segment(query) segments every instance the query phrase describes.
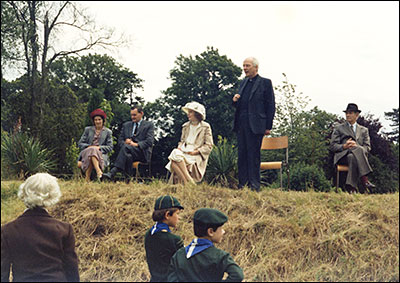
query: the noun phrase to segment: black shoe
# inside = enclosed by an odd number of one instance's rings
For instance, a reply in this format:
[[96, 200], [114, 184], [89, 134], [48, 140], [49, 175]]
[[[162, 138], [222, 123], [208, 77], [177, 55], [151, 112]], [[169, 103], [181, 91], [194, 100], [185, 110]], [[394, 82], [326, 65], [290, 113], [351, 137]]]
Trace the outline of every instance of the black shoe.
[[114, 177], [110, 172], [108, 173], [103, 173], [102, 178], [101, 176], [101, 181], [107, 181], [105, 180], [109, 181], [113, 181]]
[[346, 189], [349, 194], [352, 194], [357, 193], [357, 189], [351, 186], [352, 185], [347, 185], [346, 183]]
[[371, 190], [376, 188], [376, 186], [369, 181], [367, 181], [364, 185], [365, 189], [369, 191], [370, 192]]

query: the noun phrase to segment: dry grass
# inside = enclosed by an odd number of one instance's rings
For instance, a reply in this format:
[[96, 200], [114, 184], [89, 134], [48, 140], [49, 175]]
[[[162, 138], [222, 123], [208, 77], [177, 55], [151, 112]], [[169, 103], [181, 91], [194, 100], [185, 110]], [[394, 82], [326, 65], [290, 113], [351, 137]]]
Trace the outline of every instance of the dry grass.
[[[182, 236], [186, 246], [192, 240], [193, 236], [191, 219], [195, 210], [201, 207], [210, 207], [219, 209], [228, 215], [229, 221], [224, 226], [226, 232], [223, 242], [216, 246], [229, 252], [244, 271], [246, 281], [399, 281], [399, 194], [375, 195], [350, 195], [346, 193], [287, 192], [268, 189], [258, 193], [247, 190], [233, 190], [209, 186], [205, 184], [187, 187], [173, 186], [160, 182], [154, 182], [150, 185], [132, 183], [128, 185], [123, 183], [89, 184], [73, 181], [60, 181], [63, 194], [62, 201], [49, 211], [54, 217], [71, 223], [74, 227], [76, 239], [77, 252], [80, 259], [80, 275], [82, 281], [148, 281], [150, 278], [144, 252], [144, 233], [152, 225], [151, 214], [155, 199], [162, 194], [174, 194], [185, 208], [181, 215], [179, 227], [172, 232]], [[12, 197], [7, 200], [8, 210], [3, 214], [3, 199], [2, 202], [2, 224], [11, 220], [23, 212], [18, 200]], [[2, 189], [16, 188], [20, 182], [2, 182]], [[14, 204], [17, 209], [10, 209]]]

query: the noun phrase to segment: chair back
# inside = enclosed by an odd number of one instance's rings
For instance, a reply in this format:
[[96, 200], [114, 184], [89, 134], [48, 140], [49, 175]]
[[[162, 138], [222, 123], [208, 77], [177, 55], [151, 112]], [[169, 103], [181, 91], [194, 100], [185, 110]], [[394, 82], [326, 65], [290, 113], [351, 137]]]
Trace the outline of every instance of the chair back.
[[262, 150], [266, 150], [279, 149], [288, 148], [288, 136], [282, 136], [280, 137], [264, 137], [262, 143], [261, 148]]

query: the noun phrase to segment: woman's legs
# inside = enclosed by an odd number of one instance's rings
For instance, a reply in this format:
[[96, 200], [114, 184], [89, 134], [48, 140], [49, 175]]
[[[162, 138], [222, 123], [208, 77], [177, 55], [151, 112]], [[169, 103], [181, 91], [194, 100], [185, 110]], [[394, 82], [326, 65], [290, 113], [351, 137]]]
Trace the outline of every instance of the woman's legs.
[[103, 173], [101, 169], [100, 168], [98, 159], [94, 156], [89, 157], [91, 158], [91, 165], [92, 163], [96, 171], [96, 173], [98, 178], [102, 178], [101, 177]]
[[90, 182], [90, 177], [93, 169], [93, 165], [92, 162], [90, 162], [88, 168], [85, 173], [85, 180], [86, 182]]
[[193, 183], [195, 183], [192, 177], [190, 176], [188, 171], [187, 170], [186, 164], [184, 160], [180, 161], [182, 162], [171, 161], [171, 168], [177, 175], [179, 180], [185, 184], [188, 182]]

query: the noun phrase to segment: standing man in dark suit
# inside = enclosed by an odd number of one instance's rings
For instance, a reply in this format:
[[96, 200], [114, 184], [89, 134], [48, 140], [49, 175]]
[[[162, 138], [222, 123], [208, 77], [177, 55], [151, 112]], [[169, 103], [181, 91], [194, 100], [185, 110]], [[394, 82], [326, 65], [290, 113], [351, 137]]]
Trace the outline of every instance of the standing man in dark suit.
[[233, 104], [236, 109], [234, 123], [234, 130], [237, 134], [238, 148], [238, 163], [239, 189], [247, 184], [256, 191], [260, 191], [260, 150], [263, 137], [270, 134], [275, 113], [275, 101], [273, 88], [271, 80], [261, 77], [258, 73], [258, 68], [259, 64], [257, 59], [253, 57], [249, 57], [243, 61], [243, 68], [246, 77], [241, 84], [239, 89], [239, 93], [234, 95], [233, 100]]
[[143, 109], [139, 106], [132, 107], [130, 112], [132, 121], [124, 122], [121, 133], [118, 139], [118, 145], [120, 146], [120, 150], [116, 159], [114, 166], [109, 173], [102, 174], [104, 178], [113, 180], [115, 175], [119, 170], [129, 175], [131, 174], [132, 164], [135, 161], [149, 162], [150, 160], [152, 147], [154, 140], [154, 126], [152, 122], [143, 120], [142, 118], [144, 114]]
[[348, 165], [349, 169], [346, 180], [346, 185], [350, 192], [355, 192], [358, 180], [361, 176], [361, 180], [365, 188], [370, 190], [376, 187], [368, 179], [366, 175], [373, 171], [368, 161], [367, 155], [371, 149], [369, 133], [368, 128], [367, 128], [356, 123], [360, 112], [357, 105], [353, 103], [349, 103], [346, 110], [342, 111], [346, 113], [346, 122], [343, 123], [335, 127], [331, 137], [330, 149], [334, 152], [334, 165], [339, 164]]

